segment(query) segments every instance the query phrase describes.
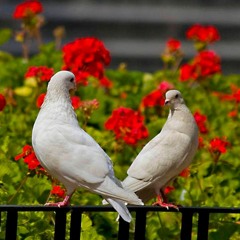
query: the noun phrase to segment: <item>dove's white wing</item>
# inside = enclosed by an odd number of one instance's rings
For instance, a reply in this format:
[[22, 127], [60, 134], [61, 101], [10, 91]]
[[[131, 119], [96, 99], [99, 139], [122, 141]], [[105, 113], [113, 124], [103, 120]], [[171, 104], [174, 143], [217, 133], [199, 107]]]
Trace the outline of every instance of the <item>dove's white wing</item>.
[[[140, 200], [131, 192], [128, 192], [119, 187], [119, 183], [114, 176], [111, 160], [103, 150], [92, 137], [88, 135], [85, 131], [78, 127], [78, 125], [68, 124], [61, 125], [48, 123], [49, 124], [43, 123], [45, 131], [38, 134], [38, 145], [36, 153], [42, 164], [51, 174], [62, 182], [70, 192], [74, 189], [80, 186], [87, 188], [89, 190], [101, 195], [127, 201], [127, 202], [135, 204], [141, 204]], [[41, 129], [40, 125], [37, 130]]]
[[[183, 118], [183, 121], [173, 121], [169, 118], [163, 128], [161, 132], [148, 143], [142, 150], [136, 158], [128, 170], [128, 176], [123, 182], [123, 186], [127, 187], [135, 192], [145, 188], [151, 185], [155, 182], [160, 182], [163, 187], [170, 181], [174, 178], [185, 168], [189, 165], [196, 150], [197, 146], [197, 128], [195, 132], [191, 129], [185, 129], [181, 127], [186, 121], [191, 123], [194, 120], [190, 116], [190, 122], [188, 118]], [[192, 131], [194, 134], [190, 134]]]
[[67, 195], [63, 201], [55, 204], [53, 204], [60, 207], [68, 205], [71, 197], [74, 191], [77, 187], [83, 187], [102, 196], [113, 205], [113, 206], [126, 221], [131, 222], [131, 215], [123, 202], [142, 205], [142, 201], [132, 192], [123, 189], [120, 181], [115, 178], [111, 160], [95, 140], [79, 127], [77, 119], [70, 100], [69, 91], [75, 88], [75, 77], [71, 72], [65, 71], [60, 71], [53, 76], [49, 83], [46, 97], [33, 127], [32, 140], [34, 150], [42, 166], [46, 168], [50, 174], [64, 184], [67, 190]]

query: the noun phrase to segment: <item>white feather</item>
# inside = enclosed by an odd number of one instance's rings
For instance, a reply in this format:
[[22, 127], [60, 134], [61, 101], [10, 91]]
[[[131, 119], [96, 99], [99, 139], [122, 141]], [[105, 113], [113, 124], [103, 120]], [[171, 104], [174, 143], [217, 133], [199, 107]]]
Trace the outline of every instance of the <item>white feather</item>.
[[69, 94], [69, 90], [75, 87], [75, 83], [71, 80], [75, 78], [71, 72], [65, 71], [60, 71], [52, 77], [49, 83], [46, 98], [33, 127], [32, 138], [32, 144], [38, 159], [43, 167], [54, 177], [63, 183], [67, 190], [67, 194], [71, 195], [77, 187], [83, 187], [95, 193], [102, 195], [108, 202], [113, 204], [113, 206], [126, 221], [131, 220], [129, 211], [121, 201], [133, 204], [142, 204], [141, 200], [131, 191], [124, 190], [119, 181], [115, 178], [111, 160], [95, 140], [79, 127], [75, 112], [72, 107]]
[[128, 176], [122, 183], [124, 187], [133, 191], [145, 202], [149, 200], [153, 197], [160, 194], [160, 190], [164, 188], [168, 183], [178, 176], [180, 172], [189, 166], [198, 148], [198, 128], [194, 118], [185, 104], [180, 92], [176, 90], [171, 90], [166, 93], [166, 99], [165, 103], [170, 106], [170, 112], [167, 120], [160, 133], [151, 140], [142, 150], [138, 155], [128, 170]]

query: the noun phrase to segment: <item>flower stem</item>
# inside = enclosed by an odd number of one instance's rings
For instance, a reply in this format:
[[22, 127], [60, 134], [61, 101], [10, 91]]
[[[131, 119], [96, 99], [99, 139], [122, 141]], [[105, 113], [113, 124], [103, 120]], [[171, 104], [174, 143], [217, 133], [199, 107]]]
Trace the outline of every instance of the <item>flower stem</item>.
[[27, 174], [21, 182], [16, 191], [14, 195], [9, 199], [7, 203], [10, 204], [19, 192], [23, 186], [26, 182], [29, 176], [29, 173], [27, 173]]

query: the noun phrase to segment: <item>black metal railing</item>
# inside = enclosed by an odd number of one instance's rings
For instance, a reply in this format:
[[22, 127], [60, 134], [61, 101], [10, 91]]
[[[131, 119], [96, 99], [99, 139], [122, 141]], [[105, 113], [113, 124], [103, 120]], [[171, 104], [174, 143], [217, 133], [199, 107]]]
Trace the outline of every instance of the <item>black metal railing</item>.
[[[5, 228], [5, 240], [13, 240], [17, 238], [18, 214], [20, 212], [55, 212], [55, 219], [54, 240], [64, 240], [67, 238], [71, 240], [79, 240], [81, 235], [81, 221], [83, 212], [114, 212], [114, 209], [110, 206], [71, 206], [62, 208], [45, 206], [28, 206], [0, 205], [0, 217], [2, 212], [6, 212], [7, 214]], [[179, 212], [174, 209], [167, 209], [155, 206], [128, 206], [129, 210], [136, 213], [134, 239], [137, 240], [145, 239], [147, 216], [147, 212], [175, 212], [182, 215], [180, 235], [180, 240], [191, 240], [192, 238], [193, 214], [197, 215], [198, 219], [197, 228], [197, 240], [208, 240], [209, 222], [209, 218], [210, 214], [223, 213], [223, 214], [234, 213], [240, 213], [240, 208], [221, 208], [199, 207], [180, 207]], [[118, 240], [129, 240], [129, 228], [130, 224], [124, 221], [120, 218], [119, 222], [118, 235]], [[70, 236], [66, 236], [66, 230], [67, 214], [71, 214], [70, 227]], [[0, 222], [2, 224], [1, 217]]]

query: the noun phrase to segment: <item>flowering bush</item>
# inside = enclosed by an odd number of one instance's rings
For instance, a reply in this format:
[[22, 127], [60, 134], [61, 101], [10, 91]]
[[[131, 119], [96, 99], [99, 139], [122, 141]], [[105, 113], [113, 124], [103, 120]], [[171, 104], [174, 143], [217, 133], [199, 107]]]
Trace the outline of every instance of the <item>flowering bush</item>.
[[[190, 168], [183, 171], [180, 175], [165, 191], [170, 201], [187, 206], [213, 206], [238, 207], [240, 203], [240, 190], [239, 131], [240, 75], [222, 75], [220, 57], [210, 49], [209, 45], [220, 39], [220, 34], [214, 26], [195, 25], [186, 30], [186, 37], [196, 46], [196, 55], [187, 64], [182, 64], [183, 53], [180, 40], [169, 38], [161, 56], [165, 67], [153, 73], [146, 73], [139, 71], [129, 71], [121, 65], [118, 70], [104, 69], [110, 62], [110, 54], [102, 42], [95, 37], [79, 38], [58, 49], [59, 41], [41, 45], [40, 52], [30, 58], [27, 53], [28, 45], [25, 36], [39, 40], [42, 21], [39, 15], [44, 10], [39, 1], [27, 1], [18, 5], [13, 16], [24, 23], [21, 27], [25, 37], [20, 42], [23, 49], [23, 57], [18, 57], [2, 52], [0, 62], [0, 78], [5, 80], [0, 85], [0, 204], [43, 204], [49, 200], [62, 199], [65, 195], [64, 187], [55, 179], [51, 178], [38, 162], [31, 145], [31, 130], [45, 96], [47, 83], [54, 73], [62, 69], [67, 69], [73, 71], [79, 83], [75, 95], [71, 97], [73, 107], [78, 117], [80, 125], [100, 144], [112, 159], [116, 176], [121, 180], [125, 178], [128, 167], [145, 144], [160, 131], [167, 118], [169, 110], [163, 106], [165, 91], [175, 88], [181, 91], [196, 120], [199, 130], [199, 149]], [[50, 213], [34, 213], [30, 215], [26, 213], [19, 217], [20, 224], [18, 229], [19, 239], [53, 239], [53, 230], [48, 227], [53, 225]], [[179, 239], [179, 230], [180, 214], [163, 213], [159, 214], [149, 213], [147, 228], [148, 239]], [[118, 225], [113, 222], [114, 213], [92, 214], [82, 216], [85, 228], [85, 239], [113, 239]], [[229, 236], [225, 239], [239, 239], [239, 216], [225, 215], [210, 217], [209, 240], [219, 239], [219, 236]], [[81, 205], [91, 204], [98, 205], [102, 203], [99, 197], [80, 188], [73, 196], [72, 204]], [[193, 236], [196, 236], [196, 222], [194, 217], [193, 228]], [[4, 239], [4, 231], [0, 231], [0, 238]], [[26, 226], [25, 222], [31, 222], [31, 227]], [[0, 33], [8, 35], [8, 30]], [[4, 220], [0, 228], [4, 229]], [[0, 37], [8, 39], [5, 35]], [[7, 217], [2, 215], [3, 220]]]

